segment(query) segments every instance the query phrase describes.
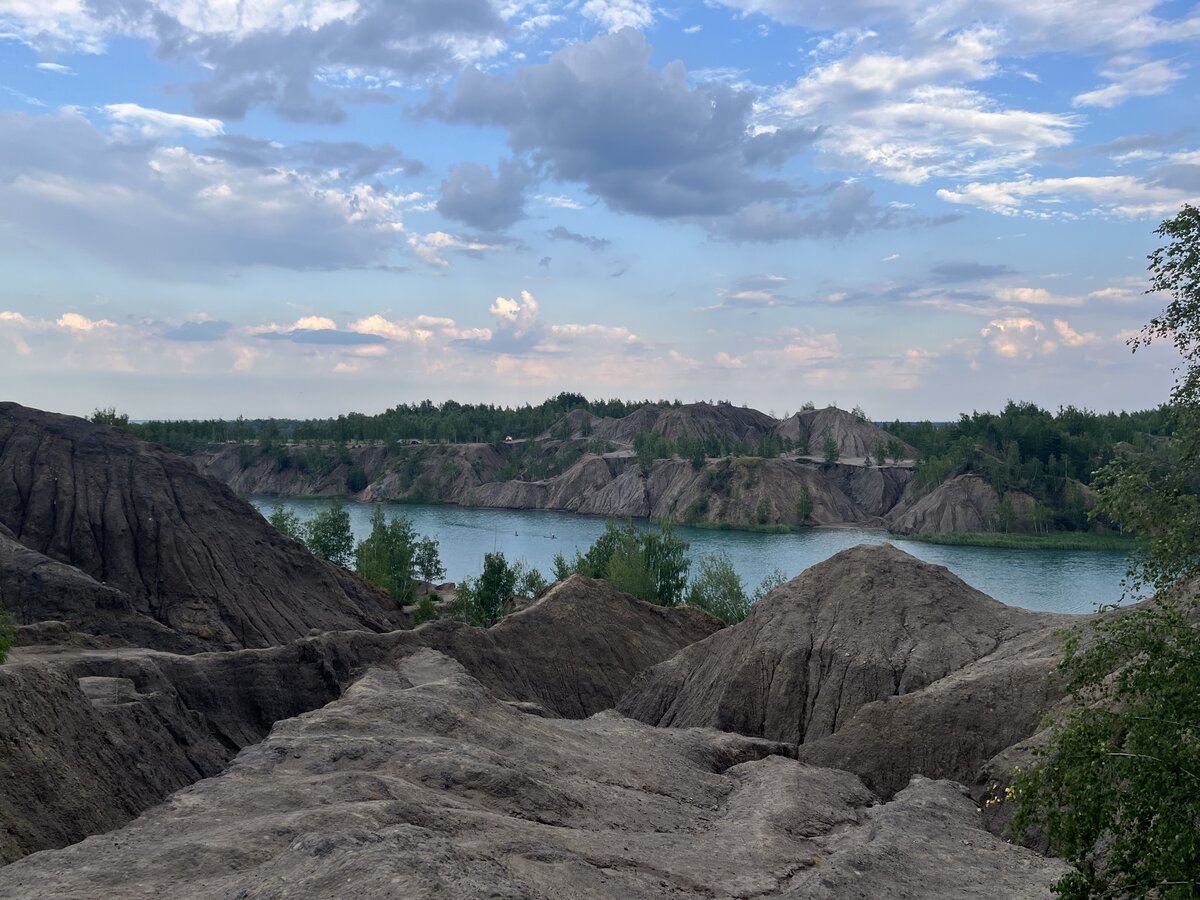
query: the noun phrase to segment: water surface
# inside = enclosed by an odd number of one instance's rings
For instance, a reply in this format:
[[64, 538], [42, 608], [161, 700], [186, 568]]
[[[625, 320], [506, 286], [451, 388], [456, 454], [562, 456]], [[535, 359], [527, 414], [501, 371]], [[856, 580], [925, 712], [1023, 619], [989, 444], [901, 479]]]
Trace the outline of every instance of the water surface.
[[[1038, 551], [933, 545], [904, 540], [875, 529], [849, 528], [816, 528], [789, 534], [765, 534], [680, 527], [678, 531], [689, 544], [693, 565], [706, 554], [725, 549], [750, 591], [776, 567], [789, 578], [842, 550], [859, 544], [889, 541], [920, 559], [946, 566], [966, 582], [1005, 603], [1036, 610], [1077, 613], [1092, 612], [1099, 604], [1119, 602], [1128, 559], [1121, 552], [1044, 550]], [[419, 533], [437, 537], [449, 581], [480, 574], [484, 553], [500, 549], [511, 562], [522, 558], [550, 578], [553, 556], [560, 551], [570, 559], [576, 549], [585, 550], [605, 528], [603, 519], [554, 512], [481, 509], [442, 505], [384, 504], [387, 511], [408, 516]], [[266, 514], [279, 501], [305, 521], [332, 501], [327, 499], [253, 496], [247, 499]], [[356, 541], [366, 537], [373, 506], [349, 503], [347, 507]]]

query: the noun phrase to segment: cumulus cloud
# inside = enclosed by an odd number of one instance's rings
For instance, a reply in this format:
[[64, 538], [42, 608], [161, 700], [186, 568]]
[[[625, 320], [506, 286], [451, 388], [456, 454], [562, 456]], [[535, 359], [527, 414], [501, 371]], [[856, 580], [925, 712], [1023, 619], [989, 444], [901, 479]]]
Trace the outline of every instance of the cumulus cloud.
[[1062, 343], [1069, 347], [1079, 347], [1102, 342], [1102, 338], [1092, 332], [1079, 333], [1072, 329], [1067, 321], [1063, 319], [1054, 319], [1053, 325]]
[[774, 240], [790, 237], [840, 236], [880, 226], [894, 216], [875, 209], [865, 186], [840, 185], [828, 192], [810, 192], [806, 198], [783, 181], [761, 177], [755, 169], [762, 164], [776, 166], [812, 143], [820, 129], [800, 126], [754, 131], [750, 126], [755, 97], [751, 92], [712, 82], [691, 86], [682, 62], [671, 62], [659, 71], [650, 65], [651, 49], [641, 33], [628, 28], [559, 50], [544, 64], [525, 67], [506, 77], [468, 68], [460, 77], [453, 98], [432, 104], [429, 111], [452, 121], [505, 128], [515, 156], [526, 158], [543, 174], [560, 181], [580, 183], [612, 209], [650, 217], [691, 221], [735, 240]]
[[1056, 345], [1045, 337], [1045, 327], [1042, 322], [1030, 317], [1015, 316], [994, 319], [980, 331], [980, 336], [995, 354], [1006, 359], [1029, 359], [1052, 352], [1056, 349]]
[[113, 323], [107, 320], [93, 320], [75, 312], [68, 312], [61, 315], [56, 321], [58, 326], [69, 331], [80, 332], [88, 332], [98, 329], [115, 327]]
[[369, 266], [387, 262], [401, 239], [404, 197], [373, 185], [334, 183], [292, 171], [248, 168], [184, 148], [143, 141], [128, 142], [99, 130], [78, 111], [68, 108], [44, 116], [0, 111], [0, 220], [14, 224], [28, 235], [74, 245], [125, 267], [147, 273], [177, 272], [181, 266], [196, 271], [225, 266], [264, 265], [301, 269]]

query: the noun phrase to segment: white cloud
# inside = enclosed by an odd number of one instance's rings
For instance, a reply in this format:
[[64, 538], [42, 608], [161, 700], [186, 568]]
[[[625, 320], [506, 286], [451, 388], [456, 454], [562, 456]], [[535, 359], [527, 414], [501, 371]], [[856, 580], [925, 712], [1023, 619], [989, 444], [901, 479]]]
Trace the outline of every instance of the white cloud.
[[201, 118], [143, 107], [135, 103], [106, 104], [103, 109], [110, 117], [118, 122], [133, 127], [143, 138], [156, 138], [179, 132], [186, 132], [201, 137], [210, 138], [222, 134], [224, 130], [223, 124], [219, 119]]
[[1092, 332], [1081, 333], [1074, 331], [1065, 319], [1054, 319], [1053, 324], [1063, 344], [1070, 347], [1079, 347], [1102, 342], [1102, 338]]
[[1006, 170], [1032, 158], [1038, 151], [1070, 144], [1076, 119], [1061, 114], [1002, 107], [981, 91], [965, 86], [997, 74], [997, 30], [982, 27], [958, 33], [950, 40], [925, 49], [921, 55], [904, 56], [880, 53], [860, 53], [818, 67], [762, 104], [761, 111], [765, 117], [827, 125], [818, 143], [824, 163], [835, 167], [869, 171], [900, 183], [917, 184], [935, 176], [978, 174]]
[[647, 29], [654, 23], [654, 10], [650, 5], [639, 0], [587, 0], [580, 11], [587, 18], [614, 32], [627, 27], [638, 29]]
[[61, 64], [49, 62], [41, 62], [36, 64], [35, 68], [42, 71], [65, 75], [71, 75], [75, 74], [73, 69], [69, 66]]
[[502, 249], [503, 245], [489, 243], [475, 239], [466, 238], [439, 231], [422, 234], [410, 234], [407, 239], [409, 245], [417, 256], [428, 264], [436, 267], [445, 268], [451, 266], [447, 255], [449, 251], [461, 251], [471, 253], [480, 253]]
[[1051, 203], [1086, 203], [1089, 207], [1123, 217], [1159, 216], [1173, 213], [1195, 195], [1188, 191], [1151, 183], [1132, 175], [1112, 175], [1038, 179], [1028, 176], [1016, 181], [992, 182], [973, 182], [956, 191], [939, 189], [936, 196], [947, 202], [970, 205], [1006, 215], [1026, 214], [1041, 218], [1048, 218], [1062, 214], [1043, 208], [1030, 211], [1027, 206], [1028, 202]]
[[78, 313], [68, 312], [61, 315], [56, 321], [60, 327], [72, 332], [88, 332], [98, 329], [111, 328], [115, 327], [113, 322], [105, 320], [92, 320]]
[[1073, 100], [1074, 106], [1096, 106], [1110, 108], [1119, 104], [1132, 97], [1149, 96], [1165, 93], [1177, 82], [1183, 78], [1182, 74], [1173, 70], [1166, 60], [1155, 60], [1121, 71], [1107, 70], [1100, 73], [1110, 80], [1108, 84], [1097, 89], [1079, 94]]
[[997, 299], [1007, 304], [1028, 305], [1044, 305], [1077, 306], [1082, 305], [1084, 301], [1082, 297], [1078, 296], [1054, 294], [1043, 288], [1025, 287], [999, 288], [995, 295]]
[[1007, 359], [1030, 359], [1038, 355], [1050, 353], [1056, 349], [1055, 344], [1045, 338], [1045, 327], [1043, 323], [1030, 317], [1008, 317], [993, 320], [979, 332], [981, 337], [997, 356]]

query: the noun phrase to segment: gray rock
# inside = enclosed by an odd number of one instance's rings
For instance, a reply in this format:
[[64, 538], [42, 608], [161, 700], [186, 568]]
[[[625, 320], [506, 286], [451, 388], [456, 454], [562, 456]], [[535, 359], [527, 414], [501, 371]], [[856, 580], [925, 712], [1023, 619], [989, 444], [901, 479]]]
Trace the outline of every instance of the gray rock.
[[185, 789], [127, 826], [61, 850], [37, 853], [0, 870], [0, 894], [9, 898], [266, 897], [663, 898], [858, 896], [1043, 897], [1063, 866], [992, 838], [970, 819], [971, 802], [947, 785], [918, 783], [891, 803], [873, 808], [871, 793], [850, 773], [808, 766], [779, 755], [779, 744], [702, 729], [655, 729], [607, 712], [585, 720], [547, 719], [524, 714], [491, 697], [481, 684], [442, 654], [417, 649], [369, 671], [340, 698], [323, 708], [276, 724], [265, 741], [242, 752], [226, 772]]

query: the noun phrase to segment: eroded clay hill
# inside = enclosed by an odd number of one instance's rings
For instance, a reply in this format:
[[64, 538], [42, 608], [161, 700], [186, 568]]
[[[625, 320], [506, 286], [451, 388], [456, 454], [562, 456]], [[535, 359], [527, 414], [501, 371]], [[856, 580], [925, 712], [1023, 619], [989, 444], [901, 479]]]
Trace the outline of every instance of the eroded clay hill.
[[58, 851], [35, 854], [0, 870], [0, 895], [10, 898], [267, 897], [655, 898], [772, 897], [1043, 897], [1063, 865], [1004, 842], [980, 829], [974, 803], [952, 784], [920, 779], [882, 806], [853, 774], [806, 765], [782, 755], [780, 744], [704, 729], [656, 729], [609, 712], [583, 720], [545, 719], [502, 703], [446, 655], [416, 647], [368, 670], [343, 696], [321, 709], [277, 724], [265, 741], [242, 752], [228, 771], [182, 790], [126, 827]]
[[368, 668], [428, 646], [450, 654], [497, 699], [543, 717], [585, 717], [613, 706], [639, 672], [722, 627], [720, 622], [694, 609], [664, 609], [635, 599], [602, 583], [576, 575], [545, 594], [538, 602], [487, 630], [452, 622], [431, 623], [416, 630], [378, 634], [362, 631], [333, 632], [274, 648], [186, 656], [127, 647], [68, 630], [61, 622], [22, 629], [22, 638], [38, 644], [17, 649], [0, 671], [0, 863], [117, 827], [175, 790], [220, 772], [238, 751], [263, 739], [275, 722], [319, 708], [334, 700]]
[[185, 459], [112, 428], [4, 402], [0, 406], [0, 525], [6, 526], [7, 558], [16, 559], [13, 540], [34, 553], [74, 570], [54, 570], [32, 557], [15, 560], [22, 580], [52, 578], [75, 587], [56, 594], [23, 588], [17, 614], [25, 625], [49, 615], [89, 628], [97, 627], [96, 608], [112, 602], [124, 616], [137, 614], [179, 634], [179, 640], [159, 640], [148, 627], [135, 639], [148, 645], [180, 650], [182, 644], [204, 649], [272, 646], [300, 637], [314, 628], [388, 631], [404, 621], [394, 602], [348, 572], [316, 558], [300, 545], [280, 535], [251, 507], [218, 481], [202, 475]]
[[1036, 730], [1040, 715], [1058, 698], [1046, 681], [1059, 645], [1052, 633], [1067, 617], [1010, 608], [972, 588], [942, 567], [924, 563], [887, 544], [851, 548], [814, 567], [766, 596], [743, 622], [694, 645], [639, 677], [617, 708], [629, 716], [654, 725], [672, 727], [707, 726], [796, 745], [804, 758], [849, 768], [886, 793], [907, 782], [912, 773], [969, 780], [987, 759]]
[[[780, 422], [776, 428], [777, 433], [798, 443], [808, 442], [810, 454], [821, 455], [826, 436], [830, 437], [842, 457], [861, 459], [869, 455], [875, 457], [879, 446], [886, 447], [893, 442], [893, 450], [898, 449], [901, 459], [910, 460], [917, 458], [917, 451], [909, 445], [899, 441], [887, 432], [868, 421], [836, 407], [827, 407], [821, 409], [803, 410]], [[887, 456], [891, 459], [891, 449]]]

